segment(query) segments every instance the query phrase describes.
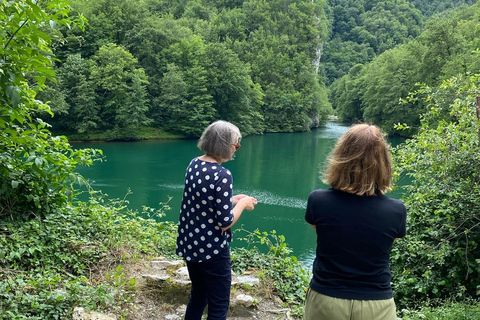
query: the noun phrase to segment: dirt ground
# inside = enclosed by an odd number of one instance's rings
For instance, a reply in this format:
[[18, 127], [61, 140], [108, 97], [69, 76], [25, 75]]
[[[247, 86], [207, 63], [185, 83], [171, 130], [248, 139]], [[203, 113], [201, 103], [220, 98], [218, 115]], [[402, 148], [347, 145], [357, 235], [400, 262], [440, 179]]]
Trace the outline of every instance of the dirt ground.
[[[136, 299], [131, 304], [131, 311], [128, 318], [132, 320], [144, 320], [183, 319], [186, 304], [188, 300], [189, 292], [189, 288], [181, 290], [174, 290], [150, 283], [144, 276], [155, 272], [152, 268], [150, 261], [139, 261], [132, 265], [128, 266], [124, 268], [125, 275], [130, 278], [136, 278], [137, 294]], [[254, 298], [254, 304], [248, 308], [240, 305], [231, 306], [227, 320], [268, 320], [293, 319], [290, 313], [290, 309], [274, 294], [268, 289], [270, 284], [261, 283], [255, 288], [247, 286], [241, 287], [232, 286], [232, 298], [240, 294], [248, 294]]]

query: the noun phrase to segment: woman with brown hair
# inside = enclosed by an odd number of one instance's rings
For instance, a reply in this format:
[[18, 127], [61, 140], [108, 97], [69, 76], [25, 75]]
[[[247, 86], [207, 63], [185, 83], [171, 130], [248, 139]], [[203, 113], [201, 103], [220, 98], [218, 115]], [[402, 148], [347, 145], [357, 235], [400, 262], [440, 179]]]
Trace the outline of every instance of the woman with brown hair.
[[406, 235], [406, 209], [401, 201], [387, 197], [385, 193], [391, 189], [392, 169], [389, 147], [383, 135], [377, 125], [359, 124], [351, 127], [339, 140], [327, 160], [327, 167], [322, 180], [332, 188], [315, 190], [308, 197], [305, 219], [316, 230], [317, 238], [316, 256], [313, 265], [313, 273], [306, 299], [305, 320], [396, 320], [396, 308], [390, 283], [389, 254], [393, 241]]

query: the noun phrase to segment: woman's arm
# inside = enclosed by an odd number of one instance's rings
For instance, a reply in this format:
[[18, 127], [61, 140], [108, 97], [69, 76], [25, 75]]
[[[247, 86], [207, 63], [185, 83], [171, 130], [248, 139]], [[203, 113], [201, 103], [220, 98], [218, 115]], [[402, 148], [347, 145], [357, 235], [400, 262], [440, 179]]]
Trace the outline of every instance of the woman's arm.
[[258, 202], [256, 198], [244, 195], [237, 202], [232, 211], [233, 211], [234, 218], [232, 223], [228, 226], [220, 229], [223, 231], [230, 229], [236, 222], [240, 217], [244, 210], [252, 211]]

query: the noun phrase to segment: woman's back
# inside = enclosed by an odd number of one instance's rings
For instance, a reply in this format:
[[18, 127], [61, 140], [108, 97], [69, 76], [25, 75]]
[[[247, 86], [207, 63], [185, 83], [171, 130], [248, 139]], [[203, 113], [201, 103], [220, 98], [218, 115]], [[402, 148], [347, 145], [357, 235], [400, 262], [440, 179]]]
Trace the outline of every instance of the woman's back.
[[393, 297], [390, 285], [390, 271], [388, 266], [389, 252], [394, 240], [405, 235], [405, 222], [406, 211], [403, 203], [380, 194], [373, 196], [360, 196], [332, 189], [314, 191], [310, 194], [306, 214], [306, 221], [315, 226], [317, 234], [317, 250], [313, 268], [314, 274], [311, 285], [318, 292], [331, 296], [349, 299], [385, 299]]

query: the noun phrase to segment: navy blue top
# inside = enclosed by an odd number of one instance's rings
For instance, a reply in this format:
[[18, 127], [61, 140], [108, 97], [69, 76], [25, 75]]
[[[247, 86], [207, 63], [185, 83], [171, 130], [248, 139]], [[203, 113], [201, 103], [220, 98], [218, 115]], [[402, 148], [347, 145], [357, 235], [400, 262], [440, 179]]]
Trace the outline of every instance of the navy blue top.
[[209, 259], [218, 254], [223, 250], [228, 249], [228, 242], [232, 240], [230, 228], [222, 233], [221, 228], [228, 227], [234, 221], [232, 197], [232, 177], [229, 170], [216, 163], [203, 161], [197, 158], [192, 160], [187, 168], [185, 178], [185, 185], [180, 213], [176, 250], [177, 255], [189, 262], [201, 262]]
[[312, 289], [322, 294], [338, 298], [360, 300], [376, 300], [389, 299], [393, 297], [391, 286], [391, 275], [389, 267], [389, 253], [394, 240], [406, 236], [406, 208], [400, 200], [392, 199], [379, 193], [375, 196], [359, 196], [330, 188], [325, 190], [315, 190], [309, 195], [305, 218], [308, 223], [316, 226], [317, 240], [316, 256], [313, 265], [313, 277], [310, 283]]

